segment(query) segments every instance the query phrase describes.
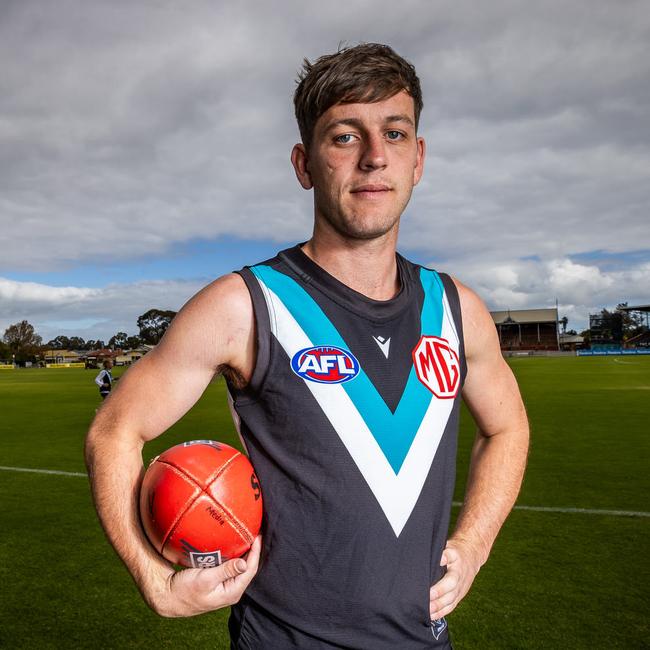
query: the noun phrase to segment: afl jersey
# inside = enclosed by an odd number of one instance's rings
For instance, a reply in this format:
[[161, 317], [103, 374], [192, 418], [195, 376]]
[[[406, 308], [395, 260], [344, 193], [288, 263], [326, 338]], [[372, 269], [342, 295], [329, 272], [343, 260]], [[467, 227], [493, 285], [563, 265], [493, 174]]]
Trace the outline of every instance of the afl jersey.
[[287, 649], [292, 648], [409, 649], [451, 647], [445, 621], [429, 621], [429, 589], [443, 574], [439, 561], [446, 541], [454, 483], [460, 391], [466, 371], [458, 294], [450, 277], [416, 265], [397, 255], [400, 289], [394, 299], [376, 302], [354, 291], [321, 269], [296, 246], [261, 264], [240, 270], [252, 297], [257, 331], [257, 360], [249, 386], [240, 391], [229, 385], [234, 418], [260, 481], [264, 500], [264, 545], [259, 571], [242, 599], [232, 610], [230, 624], [232, 648]]

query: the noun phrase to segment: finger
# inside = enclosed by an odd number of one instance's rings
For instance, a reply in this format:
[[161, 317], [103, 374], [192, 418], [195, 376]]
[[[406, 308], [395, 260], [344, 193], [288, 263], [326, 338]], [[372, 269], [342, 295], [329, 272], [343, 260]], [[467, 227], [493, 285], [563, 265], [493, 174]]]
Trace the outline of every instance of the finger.
[[447, 594], [456, 590], [459, 582], [459, 575], [454, 571], [449, 570], [444, 577], [430, 588], [430, 600], [435, 600]]
[[458, 603], [455, 599], [452, 603], [441, 608], [436, 611], [431, 610], [430, 612], [431, 620], [434, 620], [442, 618], [448, 615], [454, 610]]
[[447, 566], [448, 562], [449, 564], [449, 560], [446, 549], [441, 555], [440, 566]]
[[244, 591], [257, 573], [262, 544], [262, 540], [259, 535], [253, 542], [253, 544], [244, 558], [239, 558], [232, 561], [235, 569], [239, 574], [232, 576], [233, 580], [229, 584], [226, 580], [222, 584], [223, 588], [232, 592], [232, 595], [240, 596]]
[[202, 570], [206, 573], [215, 572], [209, 576], [211, 581], [214, 581], [215, 585], [223, 582], [229, 579], [233, 579], [244, 573], [247, 568], [247, 562], [242, 558], [236, 558], [227, 561], [216, 567]]
[[202, 574], [207, 574], [206, 578], [217, 586], [221, 583], [231, 579], [236, 579], [247, 574], [251, 577], [256, 573], [258, 567], [261, 548], [261, 537], [257, 536], [253, 542], [252, 546], [244, 557], [236, 558], [227, 561], [216, 567], [202, 570]]
[[443, 612], [449, 607], [455, 607], [461, 596], [458, 586], [457, 586], [452, 589], [441, 594], [436, 597], [431, 597], [429, 606], [432, 619], [439, 618], [445, 615]]
[[437, 614], [446, 607], [452, 604], [458, 600], [458, 596], [457, 592], [453, 591], [454, 592], [448, 592], [435, 599], [432, 599], [429, 604], [429, 608], [432, 619], [439, 618], [436, 614]]
[[457, 550], [452, 547], [447, 546], [443, 551], [443, 555], [446, 559], [447, 565], [453, 563], [459, 559], [459, 555]]
[[246, 568], [245, 572], [254, 575], [258, 570], [262, 546], [262, 538], [259, 534], [254, 540], [252, 545], [249, 551], [245, 557], [246, 564]]

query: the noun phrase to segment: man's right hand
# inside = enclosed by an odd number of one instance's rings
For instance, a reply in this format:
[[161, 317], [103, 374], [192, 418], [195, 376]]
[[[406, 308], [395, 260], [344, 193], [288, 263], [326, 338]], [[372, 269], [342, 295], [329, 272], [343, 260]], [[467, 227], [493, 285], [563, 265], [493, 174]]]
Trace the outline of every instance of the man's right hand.
[[166, 581], [165, 589], [154, 598], [146, 598], [153, 610], [162, 616], [169, 617], [189, 617], [236, 604], [258, 571], [261, 548], [261, 537], [257, 536], [246, 557], [229, 560], [216, 567], [205, 569], [186, 569], [170, 574]]

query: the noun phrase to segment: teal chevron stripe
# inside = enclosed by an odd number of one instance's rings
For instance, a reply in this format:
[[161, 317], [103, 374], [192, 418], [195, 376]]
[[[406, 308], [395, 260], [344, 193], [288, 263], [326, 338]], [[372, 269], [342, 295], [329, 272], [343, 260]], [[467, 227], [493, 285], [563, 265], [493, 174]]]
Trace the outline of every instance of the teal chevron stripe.
[[[399, 472], [430, 403], [433, 394], [417, 379], [414, 367], [412, 368], [401, 399], [394, 413], [392, 413], [362, 368], [356, 378], [342, 385], [367, 425], [395, 473]], [[290, 277], [265, 265], [258, 265], [251, 269], [258, 279], [276, 294], [298, 323], [314, 346], [324, 345], [341, 347], [354, 353], [320, 307], [302, 287]], [[425, 294], [421, 317], [421, 333], [439, 336], [442, 328], [443, 302], [443, 287], [438, 275], [433, 271], [421, 269], [420, 278]]]

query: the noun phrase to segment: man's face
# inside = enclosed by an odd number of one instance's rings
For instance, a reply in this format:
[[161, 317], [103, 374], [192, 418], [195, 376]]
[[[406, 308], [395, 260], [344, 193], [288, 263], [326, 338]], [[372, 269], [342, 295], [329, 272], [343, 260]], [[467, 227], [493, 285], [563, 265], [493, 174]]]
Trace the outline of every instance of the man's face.
[[410, 198], [413, 187], [421, 178], [423, 168], [424, 140], [416, 136], [413, 99], [403, 91], [385, 100], [373, 103], [337, 104], [328, 109], [317, 121], [311, 146], [307, 152], [302, 145], [296, 145], [292, 158], [300, 183], [307, 189], [314, 187], [316, 220], [326, 227], [330, 226], [341, 235], [354, 239], [373, 239], [397, 229], [400, 217]]

